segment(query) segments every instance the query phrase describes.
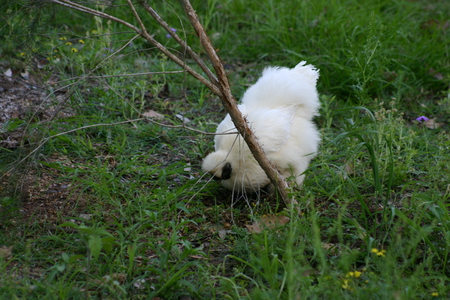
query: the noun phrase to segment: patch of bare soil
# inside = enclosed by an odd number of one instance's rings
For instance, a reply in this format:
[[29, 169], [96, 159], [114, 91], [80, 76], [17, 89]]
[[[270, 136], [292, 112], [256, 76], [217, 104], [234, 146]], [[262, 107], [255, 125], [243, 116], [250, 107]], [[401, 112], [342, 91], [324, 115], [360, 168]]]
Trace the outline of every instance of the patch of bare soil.
[[[85, 201], [79, 201], [76, 192], [76, 187], [72, 186], [71, 182], [67, 181], [61, 181], [57, 173], [51, 169], [41, 169], [39, 176], [36, 171], [31, 171], [27, 174], [20, 175], [18, 181], [14, 180], [19, 176], [15, 174], [12, 175], [6, 174], [3, 180], [10, 181], [9, 188], [9, 193], [14, 191], [20, 196], [19, 207], [16, 208], [18, 213], [14, 216], [26, 222], [35, 222], [51, 224], [55, 225], [61, 223], [61, 218], [69, 215], [73, 215], [81, 209]], [[2, 210], [0, 205], [0, 215]]]
[[[26, 221], [34, 220], [55, 222], [61, 213], [73, 211], [77, 201], [69, 182], [61, 182], [57, 170], [46, 168], [38, 170], [30, 165], [19, 165], [13, 168], [11, 163], [20, 159], [23, 154], [31, 149], [26, 149], [30, 140], [36, 142], [36, 136], [27, 128], [29, 124], [35, 124], [44, 125], [56, 117], [65, 117], [73, 115], [73, 111], [63, 105], [66, 98], [64, 94], [49, 94], [48, 86], [55, 83], [56, 77], [46, 75], [47, 79], [44, 83], [42, 74], [31, 74], [27, 71], [12, 70], [7, 67], [0, 69], [0, 169], [0, 199], [11, 198], [17, 198], [21, 200], [17, 209]], [[0, 215], [11, 214], [10, 208], [0, 204]], [[46, 158], [56, 162], [61, 159], [57, 157]], [[15, 152], [17, 157], [10, 158]], [[5, 159], [6, 155], [10, 159]]]
[[42, 74], [31, 74], [27, 71], [22, 72], [18, 71], [13, 71], [9, 68], [5, 70], [3, 69], [0, 75], [0, 146], [9, 149], [14, 148], [19, 146], [25, 134], [23, 129], [10, 130], [13, 122], [26, 124], [39, 122], [42, 123], [57, 117], [66, 117], [74, 114], [71, 109], [63, 106], [66, 98], [64, 93], [55, 93], [51, 94], [47, 92], [49, 86], [56, 82], [56, 77], [50, 76], [45, 82], [41, 82]]

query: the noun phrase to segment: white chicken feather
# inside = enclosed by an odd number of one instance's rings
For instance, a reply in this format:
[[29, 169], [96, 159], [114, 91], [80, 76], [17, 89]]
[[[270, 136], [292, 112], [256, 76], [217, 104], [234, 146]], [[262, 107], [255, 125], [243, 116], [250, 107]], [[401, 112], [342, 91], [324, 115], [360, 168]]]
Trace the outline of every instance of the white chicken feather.
[[[294, 177], [296, 182], [300, 187], [304, 178], [303, 172], [308, 168], [310, 162], [317, 152], [320, 141], [320, 135], [312, 119], [317, 116], [320, 104], [316, 87], [316, 83], [319, 76], [318, 70], [302, 61], [293, 69], [281, 67], [269, 67], [264, 70], [259, 80], [244, 93], [239, 109], [246, 118], [252, 130], [265, 152], [269, 160], [275, 164], [285, 178]], [[254, 192], [270, 183], [270, 180], [254, 158], [240, 134], [215, 135], [215, 151], [204, 158], [202, 166], [203, 170], [212, 174], [217, 179], [221, 180], [223, 186], [236, 192]], [[228, 114], [218, 127], [216, 133], [222, 133], [236, 131], [234, 124]]]

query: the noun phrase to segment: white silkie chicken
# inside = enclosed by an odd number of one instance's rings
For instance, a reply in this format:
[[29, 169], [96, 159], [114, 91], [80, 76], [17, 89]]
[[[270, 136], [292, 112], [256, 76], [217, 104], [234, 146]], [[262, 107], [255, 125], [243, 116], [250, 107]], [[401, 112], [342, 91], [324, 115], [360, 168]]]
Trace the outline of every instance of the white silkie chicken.
[[[269, 67], [264, 70], [260, 79], [244, 93], [239, 109], [246, 118], [250, 127], [264, 150], [269, 160], [274, 163], [285, 178], [294, 178], [296, 183], [300, 187], [304, 178], [303, 172], [308, 168], [310, 162], [316, 155], [320, 141], [320, 135], [312, 119], [317, 116], [320, 104], [316, 87], [320, 71], [302, 61], [293, 69], [281, 67]], [[223, 186], [238, 193], [247, 192], [255, 192], [269, 184], [270, 180], [256, 161], [242, 137], [236, 134], [215, 135], [215, 151], [206, 156], [202, 165], [203, 170], [214, 175], [215, 179], [221, 180]], [[216, 133], [237, 132], [231, 119], [228, 114], [218, 127]]]

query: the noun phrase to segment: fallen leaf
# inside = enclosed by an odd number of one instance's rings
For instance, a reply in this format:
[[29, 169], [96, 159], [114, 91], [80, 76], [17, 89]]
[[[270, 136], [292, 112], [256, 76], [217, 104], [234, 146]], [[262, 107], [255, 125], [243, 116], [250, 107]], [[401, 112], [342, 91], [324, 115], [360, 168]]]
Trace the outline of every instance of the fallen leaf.
[[7, 69], [4, 73], [5, 76], [8, 77], [12, 77], [12, 71], [9, 67], [9, 69]]
[[13, 246], [8, 247], [4, 246], [3, 246], [1, 247], [0, 248], [0, 258], [6, 259], [6, 260], [11, 258], [12, 256], [12, 252]]
[[226, 229], [222, 229], [218, 231], [218, 236], [219, 234], [220, 239], [224, 240], [225, 239], [227, 234], [227, 230]]
[[434, 74], [434, 77], [439, 80], [443, 80], [445, 78], [443, 74], [439, 72], [438, 72]]
[[117, 281], [121, 284], [125, 283], [127, 275], [124, 273], [112, 273], [111, 276], [112, 279]]
[[441, 123], [437, 123], [436, 124], [435, 119], [430, 119], [421, 123], [428, 128], [433, 129], [439, 128], [443, 125], [445, 124]]
[[182, 121], [184, 123], [182, 124], [186, 124], [190, 122], [192, 121], [186, 117], [184, 117], [184, 116], [180, 114], [176, 114], [176, 117]]
[[283, 225], [284, 225], [290, 221], [290, 218], [287, 217], [283, 215], [265, 215], [260, 218], [260, 219], [256, 221], [251, 225], [246, 225], [247, 229], [252, 233], [261, 233], [264, 228], [275, 229]]
[[86, 220], [90, 220], [92, 218], [92, 214], [81, 214], [78, 216], [82, 219]]
[[428, 73], [434, 77], [435, 78], [439, 80], [442, 80], [446, 77], [441, 73], [432, 68], [431, 67], [428, 71]]
[[152, 118], [160, 120], [164, 118], [164, 115], [158, 113], [152, 110], [142, 113], [142, 117], [143, 116], [147, 118]]
[[344, 169], [347, 174], [354, 174], [354, 163], [350, 161], [346, 161], [344, 165]]
[[50, 62], [46, 59], [36, 59], [37, 67], [40, 69], [42, 69]]
[[434, 29], [445, 30], [449, 28], [450, 26], [450, 22], [447, 20], [446, 22], [435, 19], [430, 19], [425, 22], [422, 23], [420, 27], [422, 28], [420, 29]]
[[138, 279], [134, 282], [133, 286], [138, 289], [143, 289], [145, 288], [144, 283], [145, 285], [145, 279]]
[[29, 78], [29, 73], [30, 72], [26, 71], [22, 73], [20, 73], [20, 74], [23, 79], [28, 80]]
[[245, 225], [250, 233], [261, 233], [262, 229], [260, 227], [258, 222], [255, 222], [251, 225]]

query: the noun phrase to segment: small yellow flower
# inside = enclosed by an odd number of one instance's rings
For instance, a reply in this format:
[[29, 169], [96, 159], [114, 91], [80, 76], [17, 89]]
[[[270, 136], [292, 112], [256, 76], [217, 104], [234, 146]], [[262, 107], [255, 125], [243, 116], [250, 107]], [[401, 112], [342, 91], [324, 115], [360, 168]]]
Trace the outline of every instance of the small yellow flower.
[[72, 48], [71, 51], [75, 53], [78, 52], [78, 49], [74, 48]]
[[67, 42], [64, 44], [69, 46], [73, 44], [70, 42]]
[[64, 41], [68, 39], [65, 37], [60, 37], [59, 40], [60, 40]]
[[376, 248], [372, 248], [371, 252], [376, 254], [378, 256], [384, 257], [386, 252], [386, 250], [379, 250]]
[[350, 287], [349, 283], [349, 280], [348, 279], [344, 279], [343, 282], [343, 284], [341, 285], [343, 289], [347, 289], [351, 291], [354, 290]]
[[431, 296], [436, 297], [440, 296], [439, 295], [439, 293], [438, 292], [435, 292], [431, 293]]
[[84, 40], [81, 39], [77, 41], [80, 42], [82, 44], [84, 44]]
[[18, 55], [22, 57], [26, 55], [26, 52], [22, 52]]
[[351, 271], [347, 273], [346, 277], [352, 277], [359, 278], [361, 276], [362, 272], [356, 271], [353, 272]]
[[55, 49], [54, 52], [56, 53], [60, 52], [59, 51]]

